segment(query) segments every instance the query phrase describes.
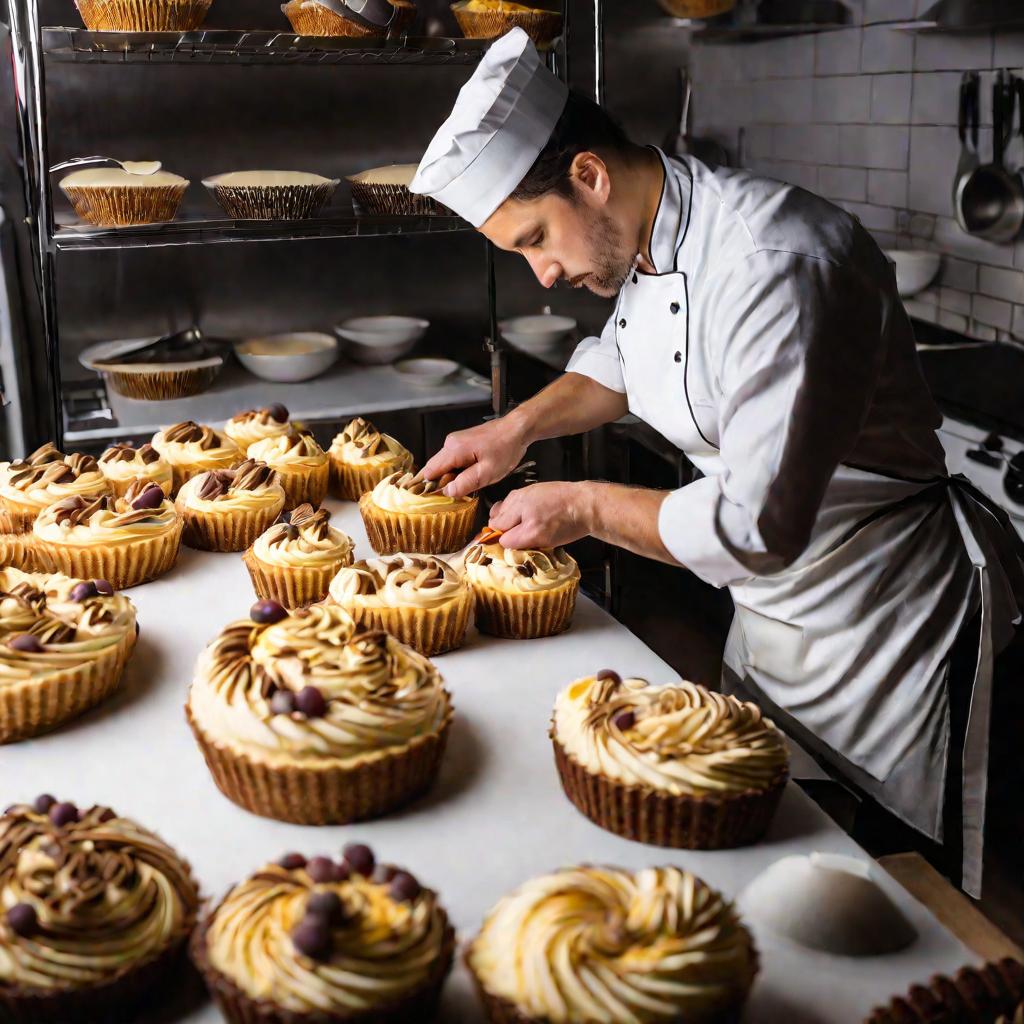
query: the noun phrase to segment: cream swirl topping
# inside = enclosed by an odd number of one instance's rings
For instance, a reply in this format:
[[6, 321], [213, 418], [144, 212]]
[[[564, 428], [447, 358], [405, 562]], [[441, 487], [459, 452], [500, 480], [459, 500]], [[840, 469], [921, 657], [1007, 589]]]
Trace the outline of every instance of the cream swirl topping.
[[90, 592], [76, 600], [72, 595], [82, 582], [59, 574], [28, 573], [12, 568], [0, 569], [0, 687], [40, 678], [104, 657], [121, 644], [134, 644], [136, 620], [134, 604], [122, 594], [101, 594], [93, 588], [82, 587]]
[[100, 457], [99, 466], [105, 477], [116, 480], [148, 479], [160, 484], [166, 493], [170, 491], [173, 475], [169, 464], [150, 443], [146, 443], [137, 448], [124, 444], [116, 444], [106, 449]]
[[397, 608], [402, 607], [436, 608], [465, 597], [469, 588], [447, 562], [433, 556], [398, 554], [392, 556], [362, 560], [349, 567], [340, 569], [331, 582], [330, 597], [344, 608], [377, 607]]
[[266, 438], [251, 445], [247, 451], [247, 456], [284, 471], [301, 468], [314, 469], [328, 464], [329, 458], [311, 434], [293, 431], [287, 434]]
[[253, 555], [264, 563], [286, 567], [317, 566], [333, 565], [349, 559], [355, 544], [348, 535], [329, 524], [330, 514], [326, 509], [315, 509], [308, 503], [295, 507], [288, 521], [275, 524], [261, 534], [253, 546]]
[[41, 509], [63, 498], [78, 495], [90, 497], [109, 493], [109, 486], [95, 457], [80, 454], [62, 455], [51, 443], [39, 448], [26, 459], [0, 464], [0, 496]]
[[330, 453], [342, 460], [357, 465], [380, 465], [394, 463], [396, 469], [411, 470], [413, 463], [412, 454], [394, 438], [377, 430], [371, 423], [360, 416], [352, 420], [334, 438], [330, 447]]
[[[0, 983], [41, 990], [102, 984], [156, 957], [188, 933], [196, 917], [200, 895], [185, 862], [156, 835], [105, 807], [95, 806], [81, 813], [72, 808], [75, 819], [59, 826], [37, 808], [44, 806], [42, 797], [35, 806], [16, 805], [0, 818]], [[12, 908], [21, 925], [17, 930], [11, 923]]]
[[[262, 626], [246, 619], [229, 625], [201, 656], [190, 695], [190, 707], [196, 723], [211, 738], [244, 749], [258, 748], [264, 758], [356, 761], [407, 743], [416, 737], [438, 731], [451, 712], [449, 698], [434, 664], [381, 631], [357, 633], [351, 617], [336, 605], [315, 605], [295, 611], [278, 623]], [[298, 702], [298, 696], [311, 689], [317, 697]], [[298, 710], [300, 706], [312, 707], [311, 713]]]
[[568, 686], [558, 696], [554, 709], [553, 736], [565, 751], [588, 770], [627, 784], [641, 784], [676, 795], [729, 793], [768, 788], [787, 772], [788, 751], [782, 734], [757, 706], [686, 681], [658, 687], [638, 678], [619, 679], [615, 673], [602, 673], [602, 678], [587, 677]]
[[[447, 919], [433, 892], [421, 888], [411, 900], [398, 900], [390, 893], [389, 883], [351, 872], [345, 880], [314, 883], [305, 867], [291, 870], [271, 863], [230, 891], [213, 915], [204, 939], [209, 963], [253, 999], [271, 999], [275, 1005], [302, 1014], [351, 1015], [397, 1001], [429, 981], [436, 972], [448, 938]], [[327, 892], [336, 895], [343, 908], [329, 928], [329, 948], [315, 959], [298, 948], [292, 937], [314, 896], [322, 900]]]
[[554, 1024], [670, 1024], [716, 1020], [743, 1003], [757, 973], [757, 955], [750, 935], [729, 903], [695, 876], [673, 867], [649, 868], [636, 872], [610, 867], [578, 867], [535, 878], [501, 900], [488, 916], [469, 950], [469, 964], [487, 992], [512, 1002], [523, 1015]]
[[179, 490], [176, 500], [179, 506], [201, 511], [227, 512], [240, 509], [249, 510], [260, 510], [284, 502], [284, 490], [277, 481], [277, 472], [264, 464], [249, 459], [233, 469], [207, 471], [189, 479]]
[[371, 500], [377, 507], [387, 511], [409, 514], [434, 514], [465, 506], [475, 499], [474, 497], [448, 497], [441, 492], [452, 478], [451, 474], [437, 481], [421, 479], [410, 472], [399, 471], [391, 474], [379, 482], [371, 493]]
[[549, 550], [518, 550], [493, 544], [471, 544], [462, 558], [465, 577], [474, 585], [507, 591], [532, 592], [552, 589], [579, 578], [580, 572], [576, 561], [561, 548]]
[[155, 433], [151, 444], [170, 465], [199, 466], [210, 469], [219, 468], [230, 468], [243, 460], [244, 455], [228, 436], [208, 426], [202, 426], [192, 421], [184, 421]]
[[225, 423], [224, 432], [238, 447], [244, 453], [249, 446], [265, 438], [286, 434], [293, 428], [289, 421], [289, 413], [286, 407], [280, 404], [275, 404], [269, 407], [249, 410], [238, 413]]
[[45, 542], [79, 545], [119, 545], [146, 539], [177, 528], [180, 516], [159, 485], [144, 480], [132, 481], [124, 497], [116, 499], [110, 496], [87, 499], [79, 496], [65, 499], [45, 508], [34, 521], [33, 532], [36, 537]]

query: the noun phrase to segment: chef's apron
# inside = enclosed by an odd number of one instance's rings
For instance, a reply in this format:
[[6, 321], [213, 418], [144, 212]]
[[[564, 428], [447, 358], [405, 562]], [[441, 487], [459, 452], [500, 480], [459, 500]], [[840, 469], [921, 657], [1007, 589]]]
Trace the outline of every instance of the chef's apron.
[[[801, 738], [822, 758], [842, 768], [853, 765], [850, 776], [905, 821], [932, 838], [941, 840], [949, 738], [948, 657], [960, 629], [978, 612], [981, 624], [962, 760], [964, 889], [980, 893], [994, 655], [1008, 640], [1024, 606], [1024, 550], [1005, 513], [961, 476], [914, 481], [868, 467], [839, 465], [826, 495], [809, 549], [787, 569], [730, 587], [736, 609], [724, 656], [723, 687], [747, 689], [785, 724], [788, 717], [799, 724]], [[688, 274], [679, 270], [678, 247], [673, 271], [659, 274], [633, 273], [620, 293], [614, 316], [617, 344], [630, 411], [659, 431], [708, 476], [724, 471], [717, 444], [718, 403], [687, 370], [690, 354]], [[895, 618], [910, 608], [905, 672], [901, 666], [903, 634], [886, 638]], [[861, 730], [853, 736], [844, 722], [857, 717], [834, 713], [837, 698], [860, 712]], [[872, 678], [871, 657], [892, 662], [883, 678]], [[914, 570], [928, 563], [922, 580]]]

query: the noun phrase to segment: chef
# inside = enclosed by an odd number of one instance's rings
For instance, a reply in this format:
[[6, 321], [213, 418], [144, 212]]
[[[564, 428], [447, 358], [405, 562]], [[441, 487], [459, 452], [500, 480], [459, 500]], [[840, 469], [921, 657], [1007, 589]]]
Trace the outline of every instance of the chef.
[[[1008, 640], [1024, 606], [1024, 577], [1006, 518], [962, 479], [949, 479], [935, 431], [942, 419], [924, 383], [891, 265], [855, 218], [799, 188], [632, 144], [599, 107], [571, 91], [545, 68], [528, 37], [517, 28], [493, 44], [429, 146], [410, 187], [462, 215], [501, 249], [521, 253], [545, 288], [564, 283], [616, 299], [602, 335], [581, 342], [560, 379], [501, 418], [451, 435], [422, 471], [427, 478], [458, 472], [446, 491], [464, 495], [507, 476], [537, 440], [581, 433], [632, 412], [677, 445], [700, 472], [699, 480], [671, 492], [593, 481], [539, 483], [513, 492], [492, 508], [490, 523], [506, 546], [525, 548], [561, 545], [588, 535], [688, 570], [732, 595], [736, 610], [724, 657], [723, 689], [748, 694], [832, 768], [929, 838], [964, 844], [964, 887], [979, 891], [993, 656]], [[969, 644], [966, 679], [952, 679], [949, 656]], [[946, 838], [947, 789], [956, 832]]]

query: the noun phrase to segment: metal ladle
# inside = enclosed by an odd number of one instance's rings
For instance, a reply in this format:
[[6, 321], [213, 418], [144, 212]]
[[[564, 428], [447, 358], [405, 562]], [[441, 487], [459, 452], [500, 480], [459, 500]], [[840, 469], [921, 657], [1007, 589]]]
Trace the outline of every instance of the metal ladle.
[[980, 163], [978, 150], [979, 124], [980, 77], [977, 71], [965, 71], [962, 77], [959, 91], [958, 132], [961, 145], [961, 152], [952, 188], [952, 200], [954, 209], [962, 229], [968, 231], [967, 227], [960, 218], [960, 195], [964, 184]]
[[365, 28], [375, 31], [387, 31], [397, 12], [396, 7], [387, 0], [315, 0], [322, 6], [342, 17], [355, 22]]
[[75, 157], [54, 165], [50, 169], [51, 173], [67, 168], [98, 163], [110, 163], [118, 165], [125, 171], [130, 174], [142, 176], [150, 176], [162, 169], [162, 163], [158, 161], [123, 161], [104, 156]]

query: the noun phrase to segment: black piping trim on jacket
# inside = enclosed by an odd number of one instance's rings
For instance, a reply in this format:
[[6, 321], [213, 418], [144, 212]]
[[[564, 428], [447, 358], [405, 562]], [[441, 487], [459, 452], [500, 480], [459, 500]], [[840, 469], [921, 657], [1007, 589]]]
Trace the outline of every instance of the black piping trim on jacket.
[[681, 272], [683, 283], [686, 306], [685, 355], [683, 382], [686, 401], [691, 418], [701, 438], [716, 451], [720, 451], [719, 446], [713, 443], [704, 433], [695, 415], [689, 394], [688, 385], [689, 354], [690, 336], [690, 309], [688, 287], [688, 279], [685, 272]]

